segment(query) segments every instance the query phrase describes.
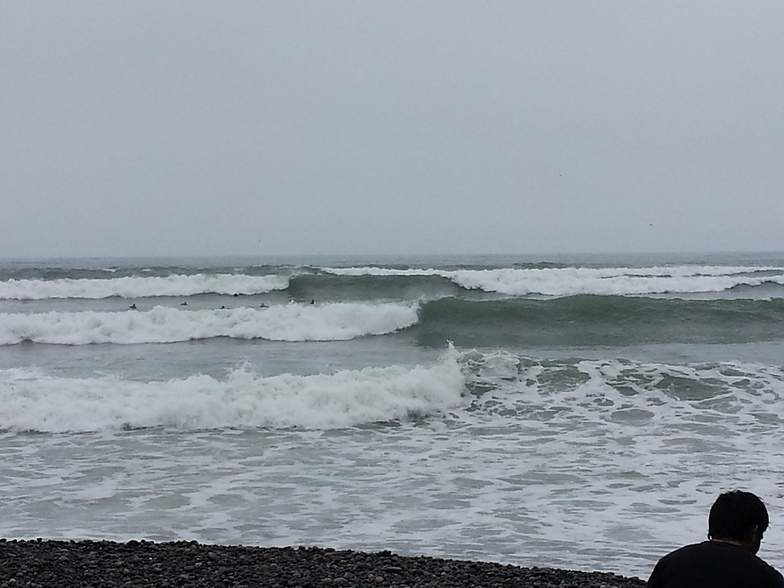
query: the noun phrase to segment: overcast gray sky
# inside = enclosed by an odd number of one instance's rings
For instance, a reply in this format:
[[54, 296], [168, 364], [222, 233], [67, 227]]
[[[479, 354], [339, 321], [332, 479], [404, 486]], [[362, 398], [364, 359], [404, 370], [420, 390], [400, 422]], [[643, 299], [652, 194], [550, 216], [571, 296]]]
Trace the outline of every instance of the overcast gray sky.
[[1, 0], [0, 5], [0, 257], [65, 256], [362, 254], [397, 253], [530, 253], [784, 250], [784, 1], [665, 1], [359, 0], [299, 1], [111, 0]]

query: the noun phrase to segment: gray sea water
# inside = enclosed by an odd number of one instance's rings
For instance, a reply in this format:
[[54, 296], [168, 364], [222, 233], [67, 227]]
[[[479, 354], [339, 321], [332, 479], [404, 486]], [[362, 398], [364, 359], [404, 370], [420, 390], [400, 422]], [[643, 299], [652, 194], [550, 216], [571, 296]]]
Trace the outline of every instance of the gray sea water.
[[11, 538], [192, 540], [264, 546], [311, 545], [613, 572], [644, 577], [667, 550], [705, 537], [707, 512], [717, 493], [738, 487], [758, 493], [769, 507], [772, 522], [759, 556], [784, 569], [784, 254], [731, 255], [249, 259], [6, 260], [0, 263], [0, 536]]

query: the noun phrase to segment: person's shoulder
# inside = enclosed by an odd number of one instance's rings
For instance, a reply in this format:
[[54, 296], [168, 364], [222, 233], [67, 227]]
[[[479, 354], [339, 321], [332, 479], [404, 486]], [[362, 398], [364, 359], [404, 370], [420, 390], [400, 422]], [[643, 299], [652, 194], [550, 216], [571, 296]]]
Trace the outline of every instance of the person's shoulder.
[[[737, 546], [721, 542], [706, 541], [688, 545], [679, 548], [662, 557], [656, 565], [647, 584], [648, 588], [657, 588], [667, 586], [717, 586], [716, 582], [729, 586], [755, 586], [755, 588], [784, 588], [784, 579], [778, 571], [756, 555]], [[709, 576], [714, 578], [708, 583]]]
[[757, 555], [745, 549], [726, 543], [706, 541], [707, 548], [713, 550], [712, 558], [724, 560], [724, 566], [732, 566], [741, 571], [741, 573], [749, 578], [756, 578], [755, 586], [775, 588], [784, 588], [784, 578], [780, 572]]
[[754, 557], [759, 561], [761, 567], [762, 573], [765, 577], [769, 586], [776, 588], [784, 588], [784, 576], [772, 566], [760, 558], [755, 555]]
[[706, 547], [705, 542], [683, 546], [674, 550], [660, 558], [654, 568], [647, 584], [648, 587], [654, 587], [666, 585], [662, 578], [669, 575], [673, 572], [672, 571], [682, 569], [684, 565], [688, 566], [692, 566], [695, 559], [699, 560], [704, 558], [706, 549], [710, 550], [710, 547]]
[[699, 543], [689, 544], [678, 548], [662, 557], [662, 560], [676, 559], [681, 557], [693, 555], [699, 553], [712, 552], [714, 548], [711, 541], [704, 541]]

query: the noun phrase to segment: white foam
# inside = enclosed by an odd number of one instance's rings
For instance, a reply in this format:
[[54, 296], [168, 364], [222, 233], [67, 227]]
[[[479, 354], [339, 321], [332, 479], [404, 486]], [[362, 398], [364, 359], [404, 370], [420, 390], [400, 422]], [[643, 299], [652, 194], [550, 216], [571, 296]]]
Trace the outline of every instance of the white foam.
[[97, 343], [131, 344], [148, 343], [163, 343], [220, 337], [247, 339], [259, 338], [282, 341], [316, 341], [347, 340], [362, 336], [387, 334], [409, 327], [418, 321], [418, 303], [397, 304], [339, 303], [320, 305], [306, 305], [292, 303], [260, 309], [244, 308], [226, 309], [178, 310], [170, 307], [158, 306], [148, 311], [99, 312], [95, 311], [74, 312], [54, 312], [32, 314], [12, 313], [0, 314], [0, 345], [16, 344], [25, 341], [54, 344], [82, 345]]
[[698, 425], [707, 427], [720, 437], [722, 431], [731, 434], [775, 427], [783, 422], [779, 415], [784, 413], [784, 372], [778, 367], [737, 362], [676, 365], [616, 359], [608, 360], [565, 360], [545, 362], [500, 351], [493, 353], [466, 353], [461, 361], [469, 366], [470, 380], [491, 385], [496, 389], [476, 402], [485, 407], [485, 412], [504, 418], [512, 411], [517, 414], [526, 414], [534, 418], [579, 420], [589, 423], [603, 423], [625, 434], [638, 434], [642, 424], [657, 427]]
[[450, 271], [435, 269], [394, 269], [374, 267], [350, 268], [328, 268], [323, 270], [339, 275], [418, 276], [440, 276], [451, 280], [465, 289], [474, 289], [514, 296], [532, 295], [553, 296], [567, 296], [584, 294], [607, 295], [635, 295], [673, 293], [697, 293], [720, 292], [742, 285], [757, 286], [767, 282], [784, 285], [784, 276], [767, 275], [771, 272], [784, 272], [784, 268], [769, 267], [713, 266], [686, 265], [669, 267], [621, 268], [557, 268], [464, 270]]
[[165, 277], [125, 277], [106, 279], [96, 279], [10, 280], [0, 282], [0, 299], [33, 300], [76, 298], [77, 299], [100, 299], [112, 297], [135, 298], [169, 296], [189, 296], [207, 293], [231, 295], [236, 294], [251, 295], [286, 289], [289, 285], [288, 277], [280, 275], [254, 276], [238, 274], [220, 274], [214, 275], [196, 274], [194, 275], [172, 275]]
[[94, 431], [111, 429], [163, 427], [190, 430], [221, 428], [276, 428], [303, 427], [313, 429], [329, 429], [436, 413], [462, 404], [464, 388], [463, 374], [453, 354], [449, 354], [431, 366], [370, 368], [307, 376], [285, 374], [271, 377], [261, 377], [243, 369], [232, 371], [225, 381], [202, 375], [165, 382], [136, 382], [109, 377], [87, 378], [66, 378], [50, 376], [38, 371], [18, 368], [0, 371], [0, 429], [19, 431], [64, 432]]

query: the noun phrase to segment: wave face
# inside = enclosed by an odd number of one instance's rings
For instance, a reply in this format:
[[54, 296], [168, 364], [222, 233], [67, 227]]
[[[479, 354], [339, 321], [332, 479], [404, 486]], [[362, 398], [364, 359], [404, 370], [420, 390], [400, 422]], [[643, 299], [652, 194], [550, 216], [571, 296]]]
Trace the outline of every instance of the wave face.
[[451, 298], [426, 303], [422, 309], [417, 332], [423, 343], [432, 344], [445, 340], [469, 346], [631, 345], [645, 343], [737, 343], [755, 341], [779, 340], [784, 332], [784, 299], [762, 300], [691, 300], [589, 295], [547, 300], [513, 299], [486, 301], [474, 301]]

